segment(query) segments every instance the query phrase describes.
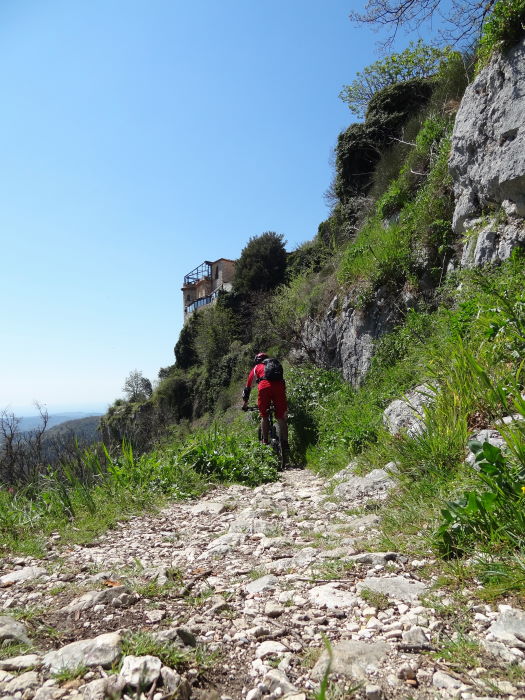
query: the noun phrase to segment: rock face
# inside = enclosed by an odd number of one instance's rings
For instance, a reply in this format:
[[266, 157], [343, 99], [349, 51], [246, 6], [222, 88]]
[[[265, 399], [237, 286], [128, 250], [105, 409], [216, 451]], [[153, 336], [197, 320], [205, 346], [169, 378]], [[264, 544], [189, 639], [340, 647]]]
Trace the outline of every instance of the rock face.
[[488, 66], [482, 70], [466, 91], [457, 115], [453, 132], [450, 165], [456, 199], [453, 226], [456, 233], [461, 233], [472, 227], [474, 221], [487, 211], [502, 208], [512, 221], [506, 226], [491, 224], [487, 227], [478, 226], [478, 235], [470, 244], [463, 264], [475, 265], [505, 259], [516, 244], [523, 242], [523, 226], [520, 220], [525, 214], [525, 39], [504, 55], [495, 55]]
[[374, 349], [374, 341], [386, 332], [392, 329], [398, 318], [398, 311], [393, 301], [391, 290], [385, 287], [378, 290], [369, 304], [362, 308], [356, 308], [355, 299], [349, 296], [341, 300], [337, 296], [333, 299], [327, 312], [321, 319], [310, 318], [306, 320], [302, 333], [302, 353], [317, 364], [329, 368], [341, 368], [344, 379], [354, 386], [359, 386], [369, 368]]

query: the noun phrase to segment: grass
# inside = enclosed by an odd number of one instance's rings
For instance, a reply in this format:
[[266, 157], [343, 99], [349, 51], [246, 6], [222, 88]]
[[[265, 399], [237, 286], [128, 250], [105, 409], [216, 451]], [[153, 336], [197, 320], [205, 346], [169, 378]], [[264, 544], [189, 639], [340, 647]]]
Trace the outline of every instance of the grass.
[[9, 643], [0, 646], [0, 659], [6, 659], [17, 656], [31, 653], [34, 649], [33, 645], [29, 645], [22, 643]]
[[474, 669], [482, 664], [483, 655], [480, 643], [462, 631], [458, 631], [450, 638], [440, 644], [440, 649], [432, 654], [433, 658], [444, 661], [450, 665], [464, 669]]
[[345, 578], [346, 574], [354, 568], [355, 564], [352, 562], [346, 562], [339, 559], [334, 559], [330, 560], [325, 560], [320, 563], [315, 565], [314, 578], [317, 578], [331, 580]]
[[88, 667], [81, 665], [77, 667], [72, 669], [65, 668], [53, 674], [53, 678], [61, 683], [76, 679], [84, 676], [87, 672], [89, 670]]
[[161, 448], [137, 457], [129, 444], [123, 444], [119, 453], [111, 456], [104, 446], [97, 451], [78, 451], [78, 464], [65, 464], [59, 469], [48, 469], [37, 476], [33, 482], [14, 489], [0, 489], [0, 536], [3, 541], [0, 551], [43, 557], [48, 553], [47, 544], [50, 533], [59, 533], [61, 545], [88, 543], [119, 522], [145, 510], [156, 511], [168, 500], [199, 496], [209, 488], [211, 482], [241, 483], [253, 486], [276, 479], [277, 474], [273, 452], [258, 443], [249, 426], [228, 428], [217, 425], [210, 429], [197, 431], [181, 442], [166, 444]]
[[377, 592], [367, 588], [362, 588], [359, 592], [359, 596], [372, 607], [376, 608], [378, 610], [385, 610], [392, 606], [391, 605], [390, 600], [386, 594], [379, 592]]
[[156, 639], [151, 635], [143, 632], [135, 632], [125, 636], [122, 644], [123, 656], [130, 655], [141, 656], [150, 655], [158, 657], [162, 662], [165, 665], [176, 670], [182, 670], [188, 667], [194, 658], [194, 652], [183, 650], [170, 642], [163, 642]]

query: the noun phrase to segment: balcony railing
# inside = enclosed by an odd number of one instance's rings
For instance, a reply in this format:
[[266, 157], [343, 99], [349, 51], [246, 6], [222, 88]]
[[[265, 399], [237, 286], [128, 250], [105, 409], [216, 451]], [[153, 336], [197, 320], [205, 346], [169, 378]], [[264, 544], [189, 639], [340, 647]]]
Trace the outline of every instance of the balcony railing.
[[214, 290], [211, 294], [204, 297], [197, 299], [185, 307], [185, 314], [191, 313], [197, 309], [208, 304], [212, 303], [218, 296], [222, 288], [217, 288], [219, 289]]
[[189, 273], [184, 277], [184, 286], [194, 284], [202, 279], [211, 278], [211, 267], [212, 263], [209, 261], [205, 261]]

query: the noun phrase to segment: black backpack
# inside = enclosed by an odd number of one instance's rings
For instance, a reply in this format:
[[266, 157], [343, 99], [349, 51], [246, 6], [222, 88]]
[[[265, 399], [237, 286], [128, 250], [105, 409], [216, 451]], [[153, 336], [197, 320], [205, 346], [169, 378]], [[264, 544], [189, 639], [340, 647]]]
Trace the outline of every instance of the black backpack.
[[265, 368], [264, 376], [261, 378], [270, 381], [274, 381], [283, 380], [283, 368], [281, 364], [278, 359], [272, 358], [268, 358], [263, 361]]

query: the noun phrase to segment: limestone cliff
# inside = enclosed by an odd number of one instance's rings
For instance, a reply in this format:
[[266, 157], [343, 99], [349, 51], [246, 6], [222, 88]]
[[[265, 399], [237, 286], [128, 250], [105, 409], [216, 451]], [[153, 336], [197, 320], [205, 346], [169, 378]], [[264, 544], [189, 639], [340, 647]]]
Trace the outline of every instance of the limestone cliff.
[[486, 68], [482, 70], [466, 91], [456, 118], [453, 135], [450, 168], [453, 177], [456, 203], [453, 221], [454, 230], [459, 234], [469, 232], [461, 259], [462, 267], [474, 267], [508, 258], [514, 247], [525, 242], [523, 219], [525, 212], [525, 39], [504, 55], [497, 54]]
[[[504, 55], [497, 54], [468, 87], [459, 107], [452, 136], [450, 166], [454, 189], [455, 207], [452, 225], [456, 236], [456, 258], [451, 261], [449, 270], [459, 267], [477, 267], [507, 259], [515, 247], [525, 243], [525, 39]], [[358, 308], [351, 293], [335, 297], [324, 314], [316, 319], [307, 319], [303, 327], [301, 342], [304, 354], [321, 366], [341, 369], [345, 379], [357, 387], [369, 369], [374, 350], [374, 341], [393, 327], [415, 300], [404, 289], [387, 285], [377, 290], [365, 308]]]

